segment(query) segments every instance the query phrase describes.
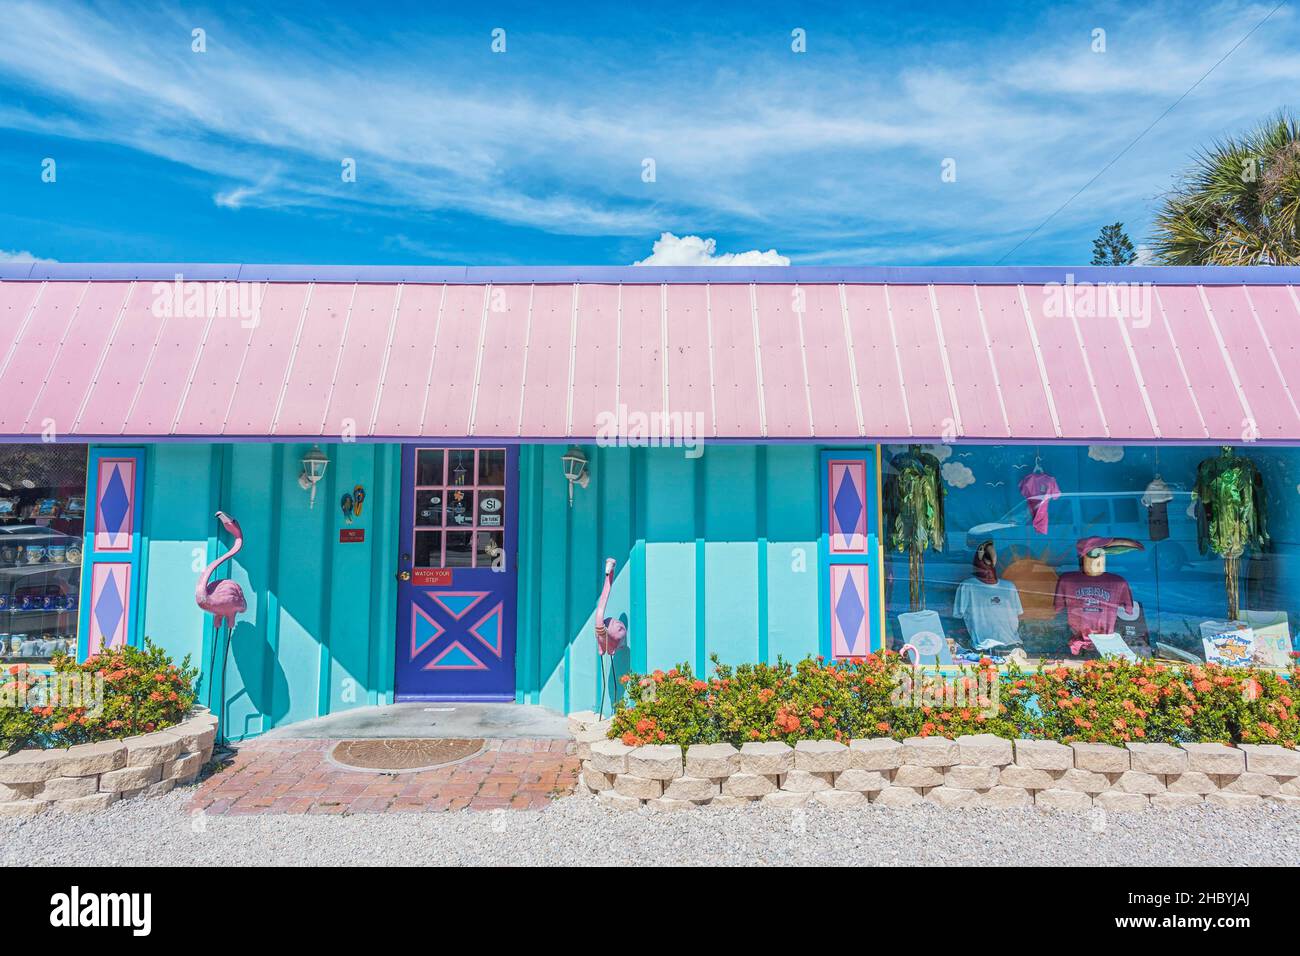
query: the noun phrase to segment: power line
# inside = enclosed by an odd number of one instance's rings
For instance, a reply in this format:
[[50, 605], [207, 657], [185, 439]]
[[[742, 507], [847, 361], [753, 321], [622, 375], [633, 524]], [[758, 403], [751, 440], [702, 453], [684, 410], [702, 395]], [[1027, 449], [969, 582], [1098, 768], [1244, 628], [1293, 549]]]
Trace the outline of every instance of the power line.
[[1116, 155], [1098, 172], [1011, 249], [997, 260], [996, 264], [1000, 264], [1043, 229], [1048, 223], [1102, 176], [1190, 94], [1220, 65], [1255, 32], [1270, 19], [1288, 0], [1281, 1], [1273, 8], [1180, 96]]

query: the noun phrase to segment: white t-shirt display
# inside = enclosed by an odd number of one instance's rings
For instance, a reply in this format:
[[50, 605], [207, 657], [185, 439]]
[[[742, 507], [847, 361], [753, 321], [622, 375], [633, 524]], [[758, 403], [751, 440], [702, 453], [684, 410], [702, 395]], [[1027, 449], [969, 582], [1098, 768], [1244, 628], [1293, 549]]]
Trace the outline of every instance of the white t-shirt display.
[[958, 586], [955, 597], [953, 615], [963, 620], [971, 636], [973, 649], [988, 650], [1000, 647], [1020, 646], [1021, 642], [1018, 632], [1020, 617], [1023, 611], [1017, 588], [1013, 582], [1004, 579], [992, 584], [984, 583], [972, 575]]

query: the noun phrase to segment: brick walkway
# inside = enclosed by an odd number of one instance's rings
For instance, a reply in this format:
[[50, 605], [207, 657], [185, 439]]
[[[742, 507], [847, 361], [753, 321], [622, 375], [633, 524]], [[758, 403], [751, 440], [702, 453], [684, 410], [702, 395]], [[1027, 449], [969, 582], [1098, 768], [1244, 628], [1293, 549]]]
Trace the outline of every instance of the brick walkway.
[[419, 812], [464, 809], [541, 809], [555, 797], [573, 793], [580, 766], [568, 740], [488, 739], [486, 751], [463, 762], [428, 771], [388, 775], [345, 770], [325, 758], [335, 741], [315, 739], [276, 739], [240, 744], [231, 764], [203, 780], [189, 806], [215, 814], [341, 814], [365, 812]]

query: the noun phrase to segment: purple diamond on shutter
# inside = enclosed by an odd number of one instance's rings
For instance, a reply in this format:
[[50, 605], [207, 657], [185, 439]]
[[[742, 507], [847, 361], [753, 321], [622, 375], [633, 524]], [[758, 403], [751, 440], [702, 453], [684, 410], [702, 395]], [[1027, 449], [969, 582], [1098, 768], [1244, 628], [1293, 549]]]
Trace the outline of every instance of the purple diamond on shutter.
[[857, 651], [857, 642], [859, 630], [863, 621], [865, 609], [853, 580], [853, 575], [845, 575], [844, 584], [836, 600], [834, 613], [842, 631], [847, 648], [848, 655], [855, 655]]
[[130, 509], [130, 501], [121, 476], [121, 467], [116, 465], [100, 499], [100, 510], [104, 523], [103, 530], [115, 535], [122, 530], [124, 521]]
[[121, 619], [124, 608], [117, 572], [113, 571], [109, 573], [94, 608], [94, 615], [105, 644], [111, 641]]
[[861, 495], [852, 478], [852, 469], [845, 468], [833, 502], [834, 514], [839, 527], [833, 530], [846, 536], [855, 534], [863, 509]]

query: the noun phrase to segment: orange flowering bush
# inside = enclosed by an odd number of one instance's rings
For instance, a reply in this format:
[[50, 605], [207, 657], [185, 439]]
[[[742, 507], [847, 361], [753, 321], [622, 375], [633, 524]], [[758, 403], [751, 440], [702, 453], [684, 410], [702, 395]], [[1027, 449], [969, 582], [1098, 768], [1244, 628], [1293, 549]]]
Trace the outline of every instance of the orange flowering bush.
[[[188, 656], [178, 665], [146, 638], [142, 649], [128, 646], [105, 650], [80, 663], [65, 655], [54, 657], [52, 672], [38, 672], [20, 663], [9, 668], [0, 679], [0, 745], [9, 750], [25, 746], [54, 747], [121, 738], [163, 729], [181, 722], [195, 702], [193, 686], [198, 670], [191, 666]], [[66, 699], [70, 688], [74, 689], [74, 699]]]
[[1089, 662], [1081, 667], [1041, 666], [1034, 672], [997, 668], [988, 661], [943, 673], [914, 669], [890, 651], [857, 660], [828, 662], [810, 657], [798, 663], [723, 665], [715, 661], [714, 677], [697, 679], [689, 665], [623, 678], [625, 697], [616, 707], [609, 735], [631, 746], [658, 743], [688, 744], [805, 739], [901, 738], [989, 733], [999, 736], [1113, 743], [1203, 741], [1274, 743], [1294, 748], [1300, 740], [1299, 668], [1293, 667], [1288, 679], [1272, 671], [1111, 659]]
[[991, 665], [960, 669], [956, 674], [926, 676], [923, 680], [893, 652], [882, 652], [860, 660], [831, 662], [810, 658], [797, 663], [722, 665], [714, 658], [715, 675], [707, 681], [696, 677], [687, 663], [671, 670], [624, 677], [626, 699], [617, 706], [610, 735], [632, 746], [654, 743], [678, 744], [813, 739], [847, 740], [860, 737], [949, 735], [990, 732], [1012, 737], [1024, 703], [996, 704], [995, 693], [978, 694], [1004, 679]]
[[1176, 742], [1274, 743], [1294, 748], [1300, 740], [1300, 717], [1295, 706], [1300, 669], [1293, 666], [1287, 681], [1274, 671], [1141, 660], [1135, 663], [1116, 658], [1086, 662], [1082, 668], [1040, 668], [1037, 673], [1022, 678], [1024, 686], [1016, 690], [1032, 696], [1041, 715], [1030, 735], [1069, 742], [1080, 741], [1120, 744], [1137, 741]]

